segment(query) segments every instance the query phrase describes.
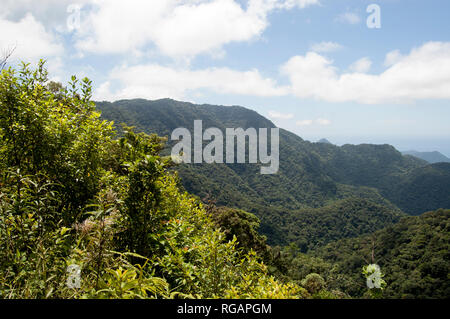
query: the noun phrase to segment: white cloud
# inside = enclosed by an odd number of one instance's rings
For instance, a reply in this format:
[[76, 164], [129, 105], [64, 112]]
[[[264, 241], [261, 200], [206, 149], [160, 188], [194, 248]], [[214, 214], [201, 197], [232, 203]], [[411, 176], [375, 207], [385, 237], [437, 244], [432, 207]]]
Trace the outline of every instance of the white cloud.
[[299, 120], [301, 121], [297, 121], [296, 124], [296, 125], [301, 126], [308, 126], [313, 124], [313, 120]]
[[7, 50], [16, 47], [11, 58], [11, 62], [21, 60], [28, 62], [33, 62], [39, 58], [50, 58], [62, 54], [64, 50], [63, 46], [58, 41], [54, 34], [48, 32], [41, 23], [36, 20], [32, 14], [28, 14], [17, 22], [8, 20], [4, 18], [0, 18], [0, 30], [2, 30], [2, 35], [0, 38], [0, 49]]
[[320, 53], [324, 53], [331, 52], [339, 50], [343, 48], [343, 46], [338, 43], [334, 42], [319, 42], [321, 43], [316, 43], [312, 45], [310, 49], [315, 52]]
[[111, 90], [111, 84], [109, 81], [102, 83], [99, 87], [94, 90], [93, 99], [97, 101], [115, 101], [121, 99], [121, 98], [114, 94]]
[[[180, 99], [197, 94], [204, 90], [222, 94], [232, 94], [264, 97], [294, 95], [300, 98], [312, 98], [329, 102], [354, 102], [366, 104], [397, 103], [408, 103], [420, 99], [450, 99], [450, 43], [431, 42], [413, 50], [407, 55], [398, 55], [396, 62], [379, 74], [368, 74], [371, 64], [370, 58], [363, 58], [352, 64], [349, 71], [340, 71], [333, 65], [333, 61], [315, 52], [309, 52], [304, 56], [295, 56], [282, 66], [281, 72], [291, 80], [289, 86], [279, 86], [274, 79], [263, 77], [258, 70], [237, 71], [225, 67], [194, 70], [188, 68], [168, 67], [155, 64], [147, 64], [128, 67], [124, 66], [115, 68], [109, 76], [110, 82], [117, 84], [112, 90], [107, 82], [97, 91], [97, 98], [103, 97], [108, 100], [139, 97], [148, 98], [158, 98], [169, 97]], [[274, 118], [287, 119], [293, 117], [274, 112], [270, 115]], [[326, 119], [316, 119], [313, 123], [324, 125], [329, 125]], [[308, 125], [308, 122], [300, 122], [300, 125]]]
[[113, 100], [139, 97], [151, 99], [164, 98], [168, 97], [176, 99], [184, 99], [188, 93], [197, 93], [194, 91], [206, 89], [221, 94], [229, 94], [246, 95], [266, 97], [273, 96], [282, 96], [288, 94], [288, 88], [284, 87], [278, 87], [272, 79], [263, 77], [257, 70], [241, 71], [232, 70], [228, 68], [210, 68], [199, 70], [182, 69], [162, 66], [154, 64], [130, 66], [124, 66], [114, 69], [108, 77], [120, 83], [120, 88], [112, 91], [110, 82], [103, 83], [96, 92], [95, 99]]
[[296, 125], [299, 126], [310, 126], [314, 124], [323, 125], [321, 126], [326, 126], [331, 124], [331, 121], [327, 119], [321, 118], [319, 118], [315, 120], [301, 120], [296, 122]]
[[266, 12], [256, 7], [250, 7], [245, 12], [235, 1], [223, 0], [201, 3], [199, 5], [181, 6], [176, 7], [171, 15], [162, 23], [158, 33], [153, 38], [154, 42], [163, 53], [170, 56], [194, 55], [205, 52], [212, 52], [220, 50], [223, 45], [232, 42], [238, 42], [247, 41], [260, 35], [267, 25], [266, 16]]
[[223, 46], [229, 43], [249, 41], [259, 37], [268, 25], [267, 16], [274, 9], [290, 9], [296, 6], [302, 8], [308, 5], [317, 4], [319, 0], [249, 0], [245, 9], [234, 0], [167, 0], [163, 1], [157, 0], [146, 1], [136, 0], [121, 1], [95, 0], [95, 10], [91, 11], [78, 34], [77, 48], [83, 51], [98, 53], [127, 53], [134, 50], [142, 49], [149, 45], [154, 45], [162, 54], [173, 57], [190, 57], [203, 53], [216, 55], [221, 53]]
[[268, 14], [274, 10], [287, 10], [296, 7], [301, 8], [319, 3], [319, 0], [249, 0], [244, 4], [237, 0], [130, 0], [124, 1], [110, 0], [41, 0], [2, 0], [0, 17], [16, 23], [30, 13], [47, 28], [64, 34], [69, 31], [66, 23], [71, 13], [67, 11], [70, 5], [75, 4], [81, 7], [81, 25], [76, 34], [76, 47], [81, 53], [114, 54], [134, 54], [142, 50], [150, 50], [155, 46], [162, 55], [187, 59], [198, 54], [210, 54], [216, 57], [224, 56], [223, 46], [229, 43], [250, 41], [259, 38], [268, 25]]
[[370, 70], [372, 63], [372, 61], [367, 57], [365, 57], [358, 60], [351, 65], [350, 66], [350, 70], [357, 73], [366, 73]]
[[320, 125], [326, 126], [331, 124], [331, 121], [327, 119], [320, 118], [315, 121]]
[[353, 25], [358, 24], [361, 22], [361, 18], [360, 17], [357, 13], [351, 12], [345, 12], [347, 13], [340, 14], [336, 19], [338, 22], [351, 24]]
[[391, 103], [407, 103], [420, 99], [450, 99], [450, 42], [429, 42], [418, 48], [412, 50], [409, 55], [399, 57], [397, 61], [383, 72], [377, 75], [367, 74], [357, 72], [339, 73], [337, 68], [333, 66], [333, 61], [313, 52], [309, 52], [304, 56], [295, 56], [282, 66], [282, 73], [288, 76], [291, 82], [291, 92], [296, 96], [302, 98], [313, 98], [333, 102], [346, 102], [351, 101], [368, 104]]
[[387, 67], [389, 67], [401, 60], [402, 56], [399, 50], [395, 50], [390, 52], [386, 55], [386, 56], [384, 64]]
[[314, 5], [319, 4], [319, 0], [287, 0], [283, 1], [277, 1], [280, 3], [279, 6], [279, 7], [288, 9], [292, 8], [296, 6], [300, 8], [304, 8], [310, 5]]
[[281, 113], [276, 111], [269, 111], [268, 114], [270, 118], [276, 119], [280, 119], [284, 120], [291, 119], [295, 116], [294, 115], [290, 113], [289, 114], [285, 113]]

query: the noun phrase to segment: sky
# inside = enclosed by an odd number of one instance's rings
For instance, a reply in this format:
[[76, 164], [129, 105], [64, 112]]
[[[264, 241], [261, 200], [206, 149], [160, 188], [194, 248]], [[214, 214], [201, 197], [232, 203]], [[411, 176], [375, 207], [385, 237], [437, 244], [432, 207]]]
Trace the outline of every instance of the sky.
[[149, 0], [69, 0], [2, 0], [0, 8], [0, 51], [16, 48], [9, 62], [14, 65], [20, 61], [35, 63], [41, 58], [46, 59], [51, 79], [66, 83], [72, 74], [94, 80], [94, 99], [112, 101], [131, 98], [159, 99], [168, 98], [202, 104], [239, 105], [252, 109], [271, 120], [278, 126], [289, 130], [310, 141], [326, 138], [336, 145], [362, 143], [391, 144], [400, 150], [439, 151], [450, 157], [450, 0]]

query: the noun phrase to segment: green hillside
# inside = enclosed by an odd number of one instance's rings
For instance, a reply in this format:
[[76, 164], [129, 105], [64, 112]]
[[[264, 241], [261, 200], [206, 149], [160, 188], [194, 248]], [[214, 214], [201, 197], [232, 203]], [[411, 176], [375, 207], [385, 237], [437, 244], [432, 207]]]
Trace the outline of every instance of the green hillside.
[[372, 145], [368, 144], [358, 145], [345, 145], [341, 147], [325, 144], [315, 144], [315, 150], [323, 157], [328, 159], [326, 169], [328, 173], [334, 180], [344, 184], [359, 186], [366, 186], [378, 189], [381, 195], [395, 204], [405, 212], [411, 215], [418, 215], [429, 210], [450, 207], [450, 163], [427, 164], [424, 160], [409, 156], [404, 156], [393, 147], [389, 145]]
[[[341, 147], [323, 143], [311, 143], [288, 131], [280, 129], [280, 171], [274, 175], [260, 175], [258, 164], [201, 164], [181, 165], [178, 169], [183, 185], [186, 189], [202, 198], [210, 193], [221, 205], [246, 209], [255, 213], [265, 221], [262, 213], [254, 207], [258, 205], [285, 210], [291, 210], [324, 206], [336, 200], [353, 196], [365, 198], [390, 206], [395, 205], [407, 213], [416, 215], [428, 210], [450, 207], [450, 194], [448, 186], [450, 168], [442, 167], [438, 170], [430, 168], [425, 161], [409, 156], [404, 156], [390, 145], [345, 145]], [[103, 102], [97, 104], [105, 119], [114, 120], [117, 124], [123, 122], [145, 132], [152, 132], [167, 136], [177, 127], [193, 128], [194, 119], [203, 119], [203, 127], [217, 127], [223, 130], [227, 127], [274, 127], [273, 123], [255, 112], [238, 106], [229, 106], [198, 105], [166, 99], [154, 101], [138, 100], [124, 100], [113, 103]], [[431, 174], [437, 182], [433, 184], [433, 191], [423, 192], [421, 181]], [[405, 200], [403, 187], [408, 187], [408, 198], [417, 198], [413, 201]]]
[[303, 252], [310, 251], [334, 241], [344, 238], [349, 238], [356, 237], [363, 234], [369, 234], [386, 226], [391, 225], [399, 221], [405, 214], [375, 203], [371, 201], [358, 198], [348, 198], [346, 199], [337, 201], [330, 205], [315, 209], [305, 209], [291, 212], [283, 220], [283, 225], [286, 230], [285, 236], [287, 243], [295, 243], [298, 248]]
[[[450, 210], [439, 210], [418, 216], [404, 218], [398, 223], [369, 235], [351, 239], [345, 239], [335, 242], [315, 251], [315, 256], [336, 267], [335, 271], [350, 278], [355, 282], [361, 282], [361, 267], [369, 263], [377, 263], [385, 275], [384, 279], [387, 283], [387, 287], [384, 292], [384, 297], [397, 298], [447, 298], [450, 294], [449, 276], [450, 272]], [[366, 290], [365, 286], [352, 285], [347, 291], [356, 297], [364, 294]]]
[[401, 154], [414, 156], [416, 157], [424, 160], [431, 164], [435, 163], [444, 162], [450, 162], [450, 159], [441, 153], [437, 151], [429, 152], [421, 152], [412, 150], [410, 151], [405, 151]]

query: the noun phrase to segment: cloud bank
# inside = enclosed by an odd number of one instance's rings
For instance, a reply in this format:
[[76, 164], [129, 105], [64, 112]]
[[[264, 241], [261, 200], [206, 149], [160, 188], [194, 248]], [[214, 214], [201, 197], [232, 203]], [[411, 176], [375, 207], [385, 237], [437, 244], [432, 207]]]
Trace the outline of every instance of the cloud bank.
[[215, 55], [222, 50], [223, 46], [230, 43], [249, 41], [259, 37], [268, 25], [268, 14], [272, 11], [278, 9], [291, 9], [295, 7], [303, 8], [310, 5], [317, 4], [319, 0], [249, 0], [245, 9], [234, 0], [167, 0], [163, 1], [157, 0], [150, 1], [132, 0], [124, 1], [94, 0], [94, 9], [90, 13], [79, 31], [76, 46], [81, 51], [101, 54], [108, 53], [125, 53], [135, 50], [144, 50], [147, 46], [153, 45], [161, 54], [175, 58], [189, 58], [201, 54], [211, 54]]
[[[215, 56], [224, 55], [226, 44], [251, 41], [260, 37], [269, 24], [269, 14], [277, 10], [287, 10], [319, 4], [318, 0], [248, 0], [244, 5], [234, 0], [192, 0], [140, 1], [80, 0], [83, 10], [80, 28], [71, 34], [64, 26], [70, 0], [44, 0], [39, 2], [28, 0], [4, 0], [0, 14], [0, 49], [5, 50], [17, 46], [13, 59], [31, 61], [43, 57], [53, 61], [54, 68], [62, 68], [70, 48], [66, 48], [67, 40], [74, 41], [74, 47], [82, 54], [108, 57], [116, 54], [125, 61], [136, 52], [145, 57], [129, 67], [127, 63], [108, 72], [108, 79], [96, 91], [96, 97], [107, 99], [139, 97], [156, 98], [163, 97], [184, 98], [190, 94], [205, 90], [217, 93], [265, 97], [293, 95], [301, 99], [315, 99], [333, 103], [354, 102], [363, 104], [408, 103], [424, 99], [450, 99], [450, 42], [429, 42], [406, 53], [395, 50], [386, 54], [382, 71], [372, 71], [376, 66], [369, 57], [363, 57], [345, 68], [338, 69], [334, 61], [323, 55], [341, 49], [341, 45], [335, 42], [322, 42], [314, 44], [308, 52], [294, 56], [280, 66], [280, 75], [269, 77], [257, 69], [238, 70], [227, 67], [216, 67], [191, 68], [189, 63], [178, 63], [179, 59], [188, 61], [198, 55], [207, 54]], [[148, 59], [148, 51], [157, 53], [173, 62], [162, 65]], [[357, 15], [347, 12], [338, 18], [347, 23], [358, 23]]]
[[421, 99], [450, 99], [450, 42], [429, 42], [420, 47], [413, 49], [409, 55], [402, 55], [397, 52], [387, 54], [386, 60], [390, 66], [383, 72], [379, 74], [367, 74], [371, 64], [369, 59], [362, 59], [353, 64], [350, 72], [341, 72], [333, 65], [333, 61], [314, 52], [310, 52], [303, 56], [294, 56], [282, 66], [282, 73], [290, 79], [291, 87], [291, 93], [300, 98], [311, 98], [331, 102], [356, 102], [366, 104], [397, 103], [408, 103]]
[[64, 48], [53, 33], [47, 31], [43, 25], [35, 19], [32, 14], [28, 14], [17, 22], [1, 18], [0, 19], [0, 30], [2, 30], [2, 34], [0, 38], [0, 49], [5, 50], [10, 50], [14, 48], [14, 56], [11, 58], [18, 60], [33, 61], [39, 58], [44, 57], [48, 58], [60, 55], [64, 52]]

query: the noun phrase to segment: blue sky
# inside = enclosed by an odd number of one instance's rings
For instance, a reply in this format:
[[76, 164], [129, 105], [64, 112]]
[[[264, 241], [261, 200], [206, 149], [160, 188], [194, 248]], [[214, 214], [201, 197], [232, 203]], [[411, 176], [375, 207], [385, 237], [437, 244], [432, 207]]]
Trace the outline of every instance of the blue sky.
[[[186, 0], [145, 1], [83, 0], [78, 1], [54, 0], [3, 0], [0, 15], [0, 48], [5, 49], [16, 46], [12, 62], [23, 60], [34, 62], [41, 57], [46, 58], [53, 79], [65, 82], [71, 74], [90, 77], [94, 82], [96, 99], [111, 100], [142, 97], [152, 99], [168, 97], [198, 103], [246, 106], [273, 120], [276, 124], [312, 141], [325, 137], [334, 143], [389, 143], [401, 150], [414, 149], [421, 151], [438, 150], [450, 157], [450, 18], [450, 2], [446, 0], [421, 1], [417, 0]], [[374, 3], [380, 8], [381, 28], [369, 28], [366, 21], [370, 15], [365, 9]]]

